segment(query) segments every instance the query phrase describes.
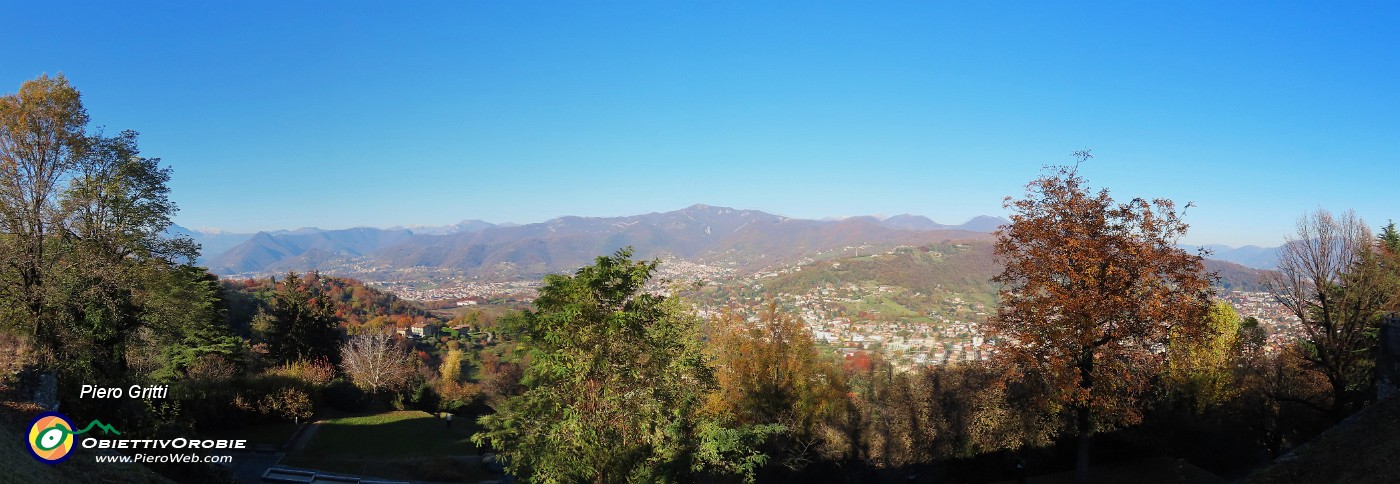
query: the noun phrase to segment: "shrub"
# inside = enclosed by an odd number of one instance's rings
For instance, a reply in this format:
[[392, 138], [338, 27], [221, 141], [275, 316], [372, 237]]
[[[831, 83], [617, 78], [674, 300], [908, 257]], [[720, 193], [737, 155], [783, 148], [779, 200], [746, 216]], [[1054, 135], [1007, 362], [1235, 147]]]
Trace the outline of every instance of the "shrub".
[[325, 387], [335, 378], [335, 367], [324, 358], [314, 360], [299, 360], [287, 363], [269, 370], [266, 374], [280, 376], [297, 380], [315, 388]]
[[306, 392], [296, 388], [286, 387], [275, 393], [264, 397], [261, 404], [262, 409], [265, 414], [289, 420], [297, 420], [309, 418], [314, 414], [314, 406], [310, 397]]
[[345, 380], [336, 380], [322, 390], [323, 402], [327, 405], [344, 411], [355, 412], [365, 410], [369, 403], [369, 398], [360, 388]]

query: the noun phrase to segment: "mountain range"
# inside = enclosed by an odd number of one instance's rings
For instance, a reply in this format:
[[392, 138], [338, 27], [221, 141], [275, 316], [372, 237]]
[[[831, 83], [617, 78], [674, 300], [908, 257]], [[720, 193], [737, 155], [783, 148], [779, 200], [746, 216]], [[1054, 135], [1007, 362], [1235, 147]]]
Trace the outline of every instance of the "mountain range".
[[367, 227], [339, 230], [304, 229], [250, 234], [241, 242], [216, 253], [212, 248], [223, 249], [236, 234], [199, 232], [177, 227], [172, 233], [187, 235], [206, 246], [202, 262], [216, 273], [227, 275], [278, 272], [289, 270], [331, 270], [348, 265], [396, 269], [411, 268], [444, 269], [468, 275], [528, 275], [571, 270], [624, 246], [633, 246], [639, 258], [663, 256], [743, 267], [767, 265], [782, 260], [843, 247], [873, 244], [884, 246], [925, 241], [931, 236], [952, 239], [988, 238], [987, 232], [1006, 221], [992, 217], [977, 217], [962, 225], [942, 225], [920, 216], [905, 215], [887, 218], [853, 217], [835, 221], [797, 219], [756, 211], [696, 204], [681, 210], [622, 217], [563, 217], [527, 225], [493, 224], [472, 219], [452, 226], [377, 229]]
[[1237, 248], [1218, 244], [1199, 246], [1185, 245], [1181, 247], [1192, 253], [1200, 249], [1206, 249], [1208, 258], [1228, 261], [1248, 267], [1256, 269], [1272, 270], [1277, 267], [1279, 247], [1263, 247], [1252, 245], [1248, 245]]
[[[587, 217], [567, 216], [530, 224], [496, 224], [470, 219], [453, 225], [329, 230], [306, 228], [245, 234], [171, 227], [170, 234], [189, 236], [204, 247], [200, 262], [221, 275], [244, 275], [313, 270], [332, 272], [417, 269], [442, 270], [470, 276], [518, 277], [571, 270], [590, 262], [593, 258], [625, 246], [634, 246], [638, 257], [668, 257], [749, 271], [789, 260], [850, 247], [887, 247], [954, 240], [984, 241], [1007, 220], [983, 215], [958, 225], [943, 225], [921, 215], [904, 214], [887, 217], [860, 216], [834, 220], [796, 219], [759, 211], [697, 204], [680, 210], [619, 217]], [[1213, 257], [1255, 268], [1272, 268], [1273, 248], [1208, 246]]]

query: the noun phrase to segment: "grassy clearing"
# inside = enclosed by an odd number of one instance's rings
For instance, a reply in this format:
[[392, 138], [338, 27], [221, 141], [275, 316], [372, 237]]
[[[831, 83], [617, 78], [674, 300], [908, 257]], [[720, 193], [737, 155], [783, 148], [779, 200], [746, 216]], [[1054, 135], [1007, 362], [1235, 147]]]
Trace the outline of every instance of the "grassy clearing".
[[304, 452], [310, 454], [352, 455], [370, 457], [437, 456], [475, 455], [477, 449], [470, 441], [470, 435], [476, 431], [475, 422], [468, 418], [458, 417], [454, 419], [452, 428], [448, 428], [443, 420], [421, 411], [396, 411], [371, 415], [341, 418], [322, 421], [316, 435]]
[[877, 312], [882, 319], [890, 320], [905, 319], [921, 317], [921, 314], [902, 305], [883, 295], [871, 294], [857, 301], [844, 304], [848, 314], [858, 314], [863, 311], [870, 311]]
[[445, 421], [422, 411], [394, 411], [383, 413], [323, 420], [312, 439], [304, 450], [287, 455], [284, 464], [328, 471], [385, 478], [446, 481], [457, 480], [486, 479], [492, 477], [480, 467], [476, 448], [470, 441], [470, 437], [477, 429], [473, 418], [455, 417], [452, 428], [447, 427]]

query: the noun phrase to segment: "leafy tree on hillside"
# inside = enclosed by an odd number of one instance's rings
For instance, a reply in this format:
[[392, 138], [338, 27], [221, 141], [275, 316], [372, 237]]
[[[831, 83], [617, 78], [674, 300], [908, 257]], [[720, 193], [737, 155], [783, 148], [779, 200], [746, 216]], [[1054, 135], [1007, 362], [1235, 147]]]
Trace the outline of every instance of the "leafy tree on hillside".
[[301, 278], [290, 271], [274, 292], [267, 315], [267, 337], [272, 357], [283, 362], [305, 359], [310, 360], [325, 358], [338, 363], [340, 355], [340, 341], [339, 320], [335, 315], [329, 298], [325, 296], [321, 277], [314, 272]]
[[1384, 275], [1391, 294], [1390, 300], [1383, 309], [1393, 313], [1400, 312], [1400, 232], [1392, 220], [1384, 227], [1378, 237], [1380, 241], [1380, 261], [1384, 271]]
[[462, 368], [465, 362], [465, 354], [460, 348], [452, 347], [443, 356], [439, 365], [439, 378], [436, 383], [437, 392], [442, 397], [444, 409], [454, 410], [470, 403], [480, 392], [480, 387], [472, 383], [464, 382], [462, 376]]
[[33, 335], [45, 349], [55, 349], [60, 338], [53, 311], [57, 291], [50, 287], [60, 264], [60, 252], [56, 246], [66, 221], [64, 187], [87, 150], [86, 126], [89, 118], [80, 100], [80, 94], [62, 75], [55, 77], [43, 76], [24, 83], [19, 92], [0, 97], [0, 230], [5, 235], [0, 241], [5, 306], [6, 320], [19, 322], [26, 333]]
[[[1079, 164], [1059, 168], [1027, 185], [1026, 198], [1005, 203], [1013, 212], [1011, 223], [997, 232], [996, 253], [1006, 267], [994, 280], [1003, 285], [998, 312], [985, 327], [998, 341], [996, 359], [1024, 373], [1022, 378], [1043, 384], [1042, 396], [1055, 407], [1066, 409], [1079, 443], [1076, 475], [1080, 481], [1087, 480], [1091, 440], [1098, 431], [1140, 419], [1140, 401], [1157, 360], [1156, 349], [1166, 345], [1170, 334], [1191, 338], [1206, 333], [1204, 314], [1209, 302], [1210, 286], [1199, 256], [1187, 254], [1176, 245], [1187, 229], [1170, 200], [1115, 202], [1104, 189], [1094, 194], [1077, 171]], [[1088, 152], [1078, 152], [1079, 163], [1089, 158]]]
[[766, 424], [780, 422], [786, 427], [783, 442], [778, 443], [788, 454], [779, 456], [786, 467], [795, 470], [818, 458], [840, 459], [848, 457], [850, 443], [823, 437], [841, 434], [836, 425], [849, 411], [848, 389], [840, 367], [820, 353], [811, 333], [798, 317], [780, 310], [774, 301], [757, 313], [757, 321], [751, 321], [741, 312], [725, 312], [711, 322], [708, 333], [709, 347], [715, 358], [718, 390], [707, 397], [706, 409], [716, 415], [730, 415], [740, 424]]
[[200, 271], [185, 266], [193, 260], [196, 246], [188, 239], [171, 239], [164, 236], [176, 207], [168, 198], [169, 169], [160, 167], [158, 159], [140, 157], [136, 132], [126, 131], [111, 137], [86, 132], [88, 118], [77, 92], [62, 75], [55, 77], [42, 76], [21, 85], [20, 92], [0, 97], [0, 316], [12, 329], [32, 337], [49, 364], [72, 376], [119, 378], [126, 372], [126, 346], [139, 329], [152, 324], [146, 318], [156, 310], [147, 307], [172, 271]]
[[715, 387], [714, 373], [700, 347], [697, 318], [682, 307], [677, 300], [645, 292], [644, 287], [659, 262], [633, 262], [631, 249], [623, 249], [569, 275], [547, 275], [532, 309], [512, 323], [520, 327], [520, 345], [530, 356], [523, 380], [524, 394], [506, 400], [495, 413], [481, 418], [484, 431], [472, 437], [479, 445], [489, 444], [500, 451], [512, 473], [540, 482], [691, 481], [691, 473], [702, 470], [751, 473], [767, 459], [752, 449], [769, 429], [731, 428], [701, 417], [700, 407], [706, 394]]
[[[367, 329], [375, 329], [385, 326], [404, 326], [414, 323], [432, 320], [433, 316], [420, 303], [401, 299], [391, 293], [370, 287], [361, 281], [340, 277], [318, 275], [313, 276], [320, 281], [317, 292], [329, 301], [331, 314], [352, 333]], [[278, 291], [282, 287], [275, 277], [262, 279], [222, 280], [224, 303], [229, 313], [229, 325], [241, 334], [251, 339], [258, 340], [267, 338], [273, 325], [271, 307]]]
[[1381, 243], [1381, 246], [1392, 254], [1400, 254], [1400, 232], [1393, 221], [1390, 221], [1384, 228], [1383, 226], [1381, 233], [1378, 237]]
[[1170, 389], [1188, 400], [1197, 412], [1223, 403], [1231, 398], [1238, 389], [1235, 380], [1235, 372], [1241, 353], [1242, 322], [1235, 310], [1227, 302], [1215, 301], [1206, 316], [1207, 332], [1199, 336], [1170, 334], [1170, 341], [1167, 347], [1167, 360], [1164, 375]]
[[243, 364], [244, 348], [243, 340], [233, 333], [226, 323], [227, 313], [222, 296], [222, 289], [216, 276], [198, 267], [181, 266], [171, 270], [151, 275], [141, 303], [144, 326], [137, 333], [135, 340], [127, 353], [127, 360], [149, 358], [153, 365], [148, 370], [153, 379], [168, 381], [182, 376], [195, 364], [209, 355], [217, 355], [223, 361], [236, 365]]
[[1329, 410], [1334, 418], [1342, 417], [1361, 403], [1372, 393], [1373, 381], [1375, 333], [1382, 311], [1397, 289], [1393, 278], [1386, 273], [1381, 255], [1376, 251], [1370, 229], [1350, 210], [1338, 216], [1320, 209], [1299, 219], [1296, 233], [1279, 250], [1278, 270], [1271, 282], [1273, 295], [1303, 323], [1304, 335], [1299, 350], [1308, 367], [1324, 376], [1331, 388], [1332, 404]]
[[156, 260], [192, 262], [198, 249], [188, 238], [169, 238], [163, 233], [171, 224], [169, 218], [175, 211], [175, 204], [168, 199], [170, 169], [159, 166], [160, 159], [140, 157], [136, 132], [127, 130], [113, 137], [98, 135], [88, 138], [86, 154], [80, 160], [64, 201], [66, 211], [72, 214], [67, 227], [70, 236], [78, 241], [95, 256], [89, 261]]
[[1050, 444], [1054, 427], [1046, 413], [1037, 408], [1017, 407], [1021, 400], [1016, 383], [1003, 378], [999, 369], [981, 362], [930, 366], [899, 372], [888, 362], [876, 355], [865, 370], [852, 375], [852, 386], [858, 388], [859, 398], [853, 399], [858, 411], [856, 431], [862, 459], [878, 466], [899, 467], [925, 464], [936, 461], [963, 458], [1026, 446], [1042, 447]]

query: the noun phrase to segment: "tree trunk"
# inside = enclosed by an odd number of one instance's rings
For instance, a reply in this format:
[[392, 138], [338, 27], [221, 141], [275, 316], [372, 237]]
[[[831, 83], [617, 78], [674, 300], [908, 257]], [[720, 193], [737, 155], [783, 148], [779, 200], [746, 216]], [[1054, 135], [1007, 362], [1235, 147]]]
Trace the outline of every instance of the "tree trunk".
[[1350, 392], [1348, 391], [1346, 382], [1340, 371], [1328, 372], [1328, 379], [1333, 399], [1329, 408], [1331, 419], [1335, 422], [1340, 422], [1348, 414]]
[[1075, 478], [1077, 482], [1083, 483], [1089, 481], [1089, 477], [1090, 455], [1093, 432], [1091, 409], [1087, 406], [1082, 406], [1077, 410], [1078, 444], [1076, 463]]
[[1085, 349], [1078, 366], [1080, 373], [1080, 387], [1087, 392], [1086, 401], [1076, 407], [1076, 422], [1078, 438], [1078, 446], [1075, 476], [1076, 481], [1082, 483], [1089, 481], [1089, 472], [1091, 443], [1094, 432], [1092, 408], [1093, 395], [1092, 391], [1093, 385], [1094, 352], [1092, 347]]

